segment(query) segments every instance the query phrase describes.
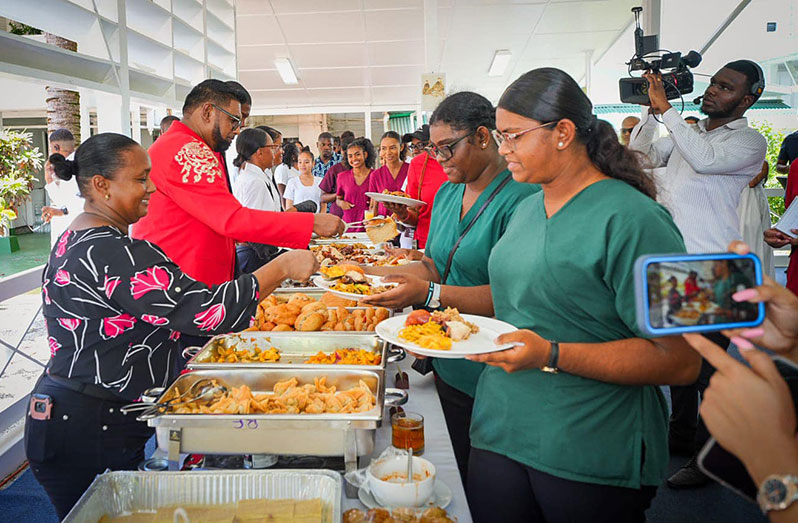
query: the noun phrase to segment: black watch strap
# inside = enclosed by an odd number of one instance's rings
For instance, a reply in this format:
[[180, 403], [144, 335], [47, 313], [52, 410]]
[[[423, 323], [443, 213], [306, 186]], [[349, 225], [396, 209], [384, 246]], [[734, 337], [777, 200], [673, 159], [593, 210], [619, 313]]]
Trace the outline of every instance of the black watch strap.
[[540, 369], [545, 372], [554, 373], [558, 373], [559, 371], [558, 362], [559, 364], [559, 343], [552, 340], [548, 340], [551, 346], [549, 359], [547, 365]]

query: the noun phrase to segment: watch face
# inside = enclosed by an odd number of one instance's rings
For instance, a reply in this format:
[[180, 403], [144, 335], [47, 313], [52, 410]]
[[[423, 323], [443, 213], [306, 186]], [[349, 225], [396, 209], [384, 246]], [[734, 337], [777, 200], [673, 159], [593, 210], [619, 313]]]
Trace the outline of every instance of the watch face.
[[765, 483], [764, 488], [765, 497], [769, 503], [776, 504], [783, 502], [786, 498], [787, 494], [787, 487], [780, 479], [770, 479]]

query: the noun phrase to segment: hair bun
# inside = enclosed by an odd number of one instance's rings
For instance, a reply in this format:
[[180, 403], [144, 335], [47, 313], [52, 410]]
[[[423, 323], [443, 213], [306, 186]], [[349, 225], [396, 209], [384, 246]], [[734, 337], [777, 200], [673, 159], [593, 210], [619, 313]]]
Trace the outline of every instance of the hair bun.
[[53, 168], [56, 176], [61, 179], [66, 181], [70, 180], [73, 176], [76, 177], [78, 171], [76, 161], [67, 160], [62, 154], [56, 153], [49, 157], [49, 161]]

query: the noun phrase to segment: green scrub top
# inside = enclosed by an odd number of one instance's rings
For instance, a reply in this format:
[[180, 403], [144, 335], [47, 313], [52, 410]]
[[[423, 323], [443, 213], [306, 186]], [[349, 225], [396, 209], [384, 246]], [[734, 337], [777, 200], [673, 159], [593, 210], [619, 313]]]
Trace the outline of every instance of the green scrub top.
[[[517, 209], [505, 233], [490, 255], [489, 268], [491, 288], [497, 318], [561, 343], [574, 342], [597, 343], [643, 336], [635, 321], [634, 263], [641, 254], [686, 252], [683, 240], [668, 211], [621, 180], [608, 179], [592, 184], [570, 200], [550, 219], [545, 214], [543, 192], [528, 198]], [[472, 446], [497, 453], [536, 469], [568, 480], [633, 488], [660, 484], [666, 471], [668, 415], [665, 399], [659, 387], [614, 385], [562, 372], [553, 375], [536, 369], [509, 373], [498, 367], [487, 367], [479, 380], [471, 428]]]
[[[492, 248], [504, 233], [512, 215], [520, 202], [540, 190], [538, 185], [518, 183], [511, 179], [494, 198], [462, 241], [455, 254], [446, 284], [465, 287], [489, 284], [488, 259]], [[512, 175], [506, 170], [498, 174], [480, 195], [467, 214], [459, 221], [466, 184], [453, 184], [447, 181], [439, 188], [434, 201], [430, 231], [424, 254], [434, 261], [437, 270], [442, 278], [451, 249], [477, 212], [499, 184]], [[434, 359], [433, 364], [440, 378], [449, 385], [474, 398], [478, 379], [485, 365], [463, 359]]]

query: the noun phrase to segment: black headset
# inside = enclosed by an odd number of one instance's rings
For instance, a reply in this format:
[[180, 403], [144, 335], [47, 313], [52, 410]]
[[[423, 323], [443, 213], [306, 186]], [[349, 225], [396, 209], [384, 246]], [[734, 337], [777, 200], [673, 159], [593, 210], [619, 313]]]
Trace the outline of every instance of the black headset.
[[757, 72], [758, 78], [756, 82], [751, 86], [750, 93], [758, 99], [764, 91], [765, 87], [765, 83], [764, 74], [762, 69], [759, 64], [751, 60], [744, 60], [753, 65]]

